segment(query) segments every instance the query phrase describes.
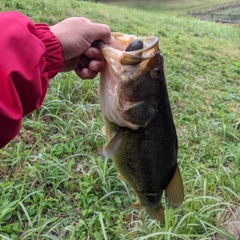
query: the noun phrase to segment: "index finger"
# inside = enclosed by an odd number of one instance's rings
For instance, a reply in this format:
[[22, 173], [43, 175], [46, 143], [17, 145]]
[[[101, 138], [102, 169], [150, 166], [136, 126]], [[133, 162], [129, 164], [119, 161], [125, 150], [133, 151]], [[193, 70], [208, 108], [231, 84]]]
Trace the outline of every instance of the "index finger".
[[87, 49], [84, 53], [89, 59], [91, 59], [100, 60], [104, 58], [101, 51], [96, 47], [91, 47]]
[[93, 23], [93, 27], [92, 32], [94, 32], [92, 42], [94, 42], [100, 40], [101, 40], [107, 44], [112, 44], [114, 40], [113, 36], [111, 35], [111, 31], [109, 26], [105, 24]]

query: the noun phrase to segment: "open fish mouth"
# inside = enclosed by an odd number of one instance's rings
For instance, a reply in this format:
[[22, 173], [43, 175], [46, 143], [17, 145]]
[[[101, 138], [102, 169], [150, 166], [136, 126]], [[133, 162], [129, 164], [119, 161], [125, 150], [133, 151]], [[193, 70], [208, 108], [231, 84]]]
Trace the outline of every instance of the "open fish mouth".
[[[106, 60], [106, 68], [102, 74], [101, 72], [101, 77], [99, 91], [99, 96], [102, 113], [109, 121], [123, 127], [127, 127], [134, 130], [145, 126], [150, 122], [154, 115], [154, 107], [147, 108], [146, 97], [142, 97], [141, 94], [132, 94], [133, 91], [138, 91], [137, 85], [140, 84], [149, 68], [152, 68], [152, 60], [159, 51], [158, 46], [159, 41], [157, 37], [145, 37], [139, 38], [134, 35], [130, 35], [119, 33], [113, 33], [114, 39], [114, 43], [110, 45], [100, 42], [99, 46]], [[128, 118], [126, 113], [132, 109], [141, 109], [143, 105], [148, 115], [141, 122], [135, 122]]]
[[[130, 35], [119, 33], [112, 33], [112, 36], [113, 34], [115, 40], [113, 44], [109, 45], [106, 44], [102, 42], [99, 43], [100, 48], [106, 60], [109, 64], [111, 64], [115, 63], [113, 66], [113, 71], [119, 70], [120, 68], [120, 64], [123, 65], [135, 65], [145, 61], [151, 58], [155, 55], [156, 51], [158, 48], [158, 43], [159, 39], [156, 37], [145, 37], [139, 38], [134, 35]], [[138, 48], [140, 44], [136, 46], [136, 45], [132, 48], [128, 48], [133, 41], [137, 40], [142, 43], [142, 47]], [[118, 66], [115, 65], [118, 64]]]

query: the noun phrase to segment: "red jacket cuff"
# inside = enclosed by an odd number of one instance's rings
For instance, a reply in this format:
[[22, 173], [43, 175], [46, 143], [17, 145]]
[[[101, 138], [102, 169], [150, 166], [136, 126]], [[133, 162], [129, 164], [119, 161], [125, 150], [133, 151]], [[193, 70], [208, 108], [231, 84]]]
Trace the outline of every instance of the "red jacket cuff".
[[35, 31], [36, 37], [37, 37], [43, 42], [46, 48], [46, 51], [44, 55], [46, 60], [46, 65], [45, 72], [48, 72], [50, 78], [54, 77], [61, 69], [64, 61], [62, 53], [62, 48], [59, 41], [58, 40], [55, 36], [50, 30], [48, 26], [45, 24], [35, 24], [36, 33]]

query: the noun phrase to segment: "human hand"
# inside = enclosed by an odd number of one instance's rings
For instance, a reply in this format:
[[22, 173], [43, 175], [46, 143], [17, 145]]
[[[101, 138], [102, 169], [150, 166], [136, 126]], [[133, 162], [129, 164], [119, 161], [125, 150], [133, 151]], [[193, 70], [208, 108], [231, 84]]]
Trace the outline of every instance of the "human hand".
[[84, 79], [91, 79], [95, 77], [105, 66], [105, 62], [103, 56], [101, 52], [98, 48], [96, 41], [100, 40], [108, 44], [112, 44], [113, 40], [110, 29], [107, 25], [96, 23], [92, 23], [89, 19], [81, 17], [71, 17], [73, 18], [68, 18], [62, 21], [57, 24], [50, 27], [51, 32], [54, 34], [59, 41], [62, 47], [63, 56], [64, 60], [63, 66], [61, 70], [63, 72], [74, 70], [78, 76]]

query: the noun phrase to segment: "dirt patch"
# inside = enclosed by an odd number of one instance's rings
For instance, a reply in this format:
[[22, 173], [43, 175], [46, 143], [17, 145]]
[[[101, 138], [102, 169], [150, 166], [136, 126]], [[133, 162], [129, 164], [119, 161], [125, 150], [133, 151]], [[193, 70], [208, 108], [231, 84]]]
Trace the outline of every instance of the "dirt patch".
[[[222, 229], [231, 234], [237, 239], [235, 240], [240, 240], [240, 206], [238, 206], [231, 216], [226, 222], [222, 224]], [[220, 236], [217, 236], [216, 240], [225, 240], [225, 238]]]

